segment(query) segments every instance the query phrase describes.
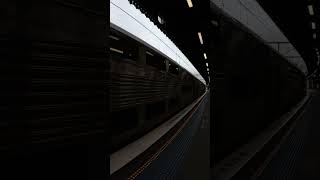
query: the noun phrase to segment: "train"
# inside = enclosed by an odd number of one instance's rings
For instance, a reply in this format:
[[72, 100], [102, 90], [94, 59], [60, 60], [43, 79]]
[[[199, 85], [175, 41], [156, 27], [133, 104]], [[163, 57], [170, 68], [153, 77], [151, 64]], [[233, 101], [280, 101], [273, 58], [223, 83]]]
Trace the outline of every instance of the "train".
[[205, 91], [206, 85], [195, 77], [189, 72], [174, 61], [142, 41], [138, 41], [134, 35], [119, 28], [114, 27], [110, 27], [109, 39], [110, 45], [110, 59], [109, 57], [110, 67], [109, 72], [110, 78], [107, 84], [109, 89], [110, 101], [109, 108], [111, 116], [110, 123], [111, 130], [110, 134], [111, 140], [111, 152], [115, 152], [126, 145], [142, 136], [170, 118], [178, 112], [201, 96]]

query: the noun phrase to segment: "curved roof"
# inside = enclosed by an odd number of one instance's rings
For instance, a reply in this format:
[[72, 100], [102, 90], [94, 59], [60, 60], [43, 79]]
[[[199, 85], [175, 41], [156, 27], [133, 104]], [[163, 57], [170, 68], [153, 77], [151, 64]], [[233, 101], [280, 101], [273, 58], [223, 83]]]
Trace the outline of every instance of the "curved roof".
[[255, 0], [210, 0], [225, 12], [238, 21], [244, 25], [259, 36], [272, 47], [282, 55], [292, 64], [306, 74], [308, 73], [308, 69], [304, 60], [296, 49], [269, 16]]
[[147, 44], [173, 61], [192, 74], [195, 78], [199, 79], [202, 83], [206, 83], [202, 76], [189, 60], [173, 42], [152, 22], [139, 10], [134, 6], [130, 4], [128, 0], [110, 0], [110, 20], [111, 26], [115, 26], [120, 30], [122, 30], [128, 33], [134, 38], [143, 42]]

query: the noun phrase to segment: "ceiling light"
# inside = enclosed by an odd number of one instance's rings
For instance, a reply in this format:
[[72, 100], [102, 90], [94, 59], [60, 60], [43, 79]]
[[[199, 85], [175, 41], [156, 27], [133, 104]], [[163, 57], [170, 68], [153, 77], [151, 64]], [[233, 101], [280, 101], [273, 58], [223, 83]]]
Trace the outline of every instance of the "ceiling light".
[[110, 38], [115, 40], [119, 40], [121, 39], [117, 37], [112, 35], [109, 35]]
[[208, 63], [206, 63], [207, 68], [208, 67]]
[[208, 73], [209, 72], [209, 68], [207, 68]]
[[214, 26], [218, 26], [218, 22], [214, 20], [211, 21], [211, 22]]
[[313, 34], [313, 39], [316, 39], [316, 33]]
[[155, 56], [153, 54], [148, 51], [146, 51], [146, 55], [147, 54], [151, 56]]
[[123, 54], [124, 52], [118, 49], [117, 49], [110, 47], [110, 50], [118, 53]]
[[312, 5], [308, 5], [309, 14], [312, 15], [314, 15], [313, 6]]
[[207, 56], [205, 52], [204, 54], [204, 58], [207, 59]]
[[201, 32], [198, 32], [198, 36], [200, 41], [200, 44], [203, 44], [203, 41]]
[[158, 21], [160, 24], [164, 24], [164, 20], [159, 16], [158, 17]]
[[190, 9], [191, 7], [192, 9], [193, 5], [191, 0], [187, 0], [187, 2]]
[[311, 25], [312, 25], [312, 29], [316, 29], [316, 25], [315, 22], [312, 22]]

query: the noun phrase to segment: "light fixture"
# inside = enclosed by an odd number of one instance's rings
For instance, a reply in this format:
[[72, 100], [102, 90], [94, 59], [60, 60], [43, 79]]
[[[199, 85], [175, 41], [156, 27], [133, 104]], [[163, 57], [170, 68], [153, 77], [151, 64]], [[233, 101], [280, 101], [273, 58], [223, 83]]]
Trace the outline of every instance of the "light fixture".
[[204, 54], [204, 58], [207, 59], [207, 56], [205, 52]]
[[146, 55], [147, 54], [151, 56], [155, 56], [153, 54], [148, 51], [146, 51]]
[[313, 14], [314, 16], [313, 6], [312, 5], [308, 5], [309, 14], [312, 16]]
[[313, 33], [313, 39], [316, 39], [316, 33]]
[[211, 20], [211, 22], [214, 26], [218, 26], [218, 22], [214, 20]]
[[187, 0], [187, 2], [190, 9], [191, 7], [192, 9], [193, 5], [191, 0]]
[[209, 72], [209, 68], [207, 68], [208, 73]]
[[206, 63], [207, 68], [208, 67], [208, 63]]
[[164, 20], [159, 16], [158, 17], [158, 21], [160, 24], [164, 24]]
[[316, 29], [316, 25], [315, 22], [312, 22], [311, 25], [312, 25], [312, 29]]
[[200, 41], [200, 44], [203, 44], [203, 41], [201, 32], [198, 32], [198, 36]]
[[109, 35], [110, 38], [115, 40], [119, 40], [121, 39], [117, 37], [112, 35]]
[[125, 53], [121, 50], [110, 47], [110, 50], [118, 53], [122, 54]]

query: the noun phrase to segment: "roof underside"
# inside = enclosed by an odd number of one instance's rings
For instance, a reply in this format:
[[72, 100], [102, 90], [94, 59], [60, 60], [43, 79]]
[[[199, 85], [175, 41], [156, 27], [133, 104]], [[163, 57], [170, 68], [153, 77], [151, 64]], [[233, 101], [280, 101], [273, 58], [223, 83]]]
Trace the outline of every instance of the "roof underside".
[[[319, 1], [310, 0], [308, 1], [300, 1], [284, 0], [280, 1], [272, 0], [257, 0], [262, 7], [269, 15], [290, 41], [294, 45], [305, 61], [308, 68], [309, 74], [313, 73], [318, 67], [318, 57], [315, 49], [319, 49], [319, 30], [318, 26], [320, 22], [320, 11], [318, 11], [319, 7]], [[308, 5], [313, 5], [314, 15], [310, 15], [308, 8]], [[316, 29], [312, 29], [311, 22], [316, 22]], [[314, 32], [317, 35], [315, 40], [313, 36]]]
[[[163, 0], [159, 1], [145, 0], [129, 0], [130, 4], [131, 3], [143, 13], [163, 32], [172, 40], [183, 53], [191, 62], [199, 72], [208, 83], [208, 76], [207, 72], [206, 61], [203, 54], [207, 49], [207, 42], [208, 42], [206, 33], [207, 24], [209, 23], [207, 14], [209, 11], [209, 2], [203, 1], [192, 1], [194, 7], [189, 8], [186, 0], [177, 1], [173, 0]], [[199, 41], [198, 32], [202, 32], [202, 35], [204, 43], [202, 46]], [[158, 15], [164, 20], [164, 24], [160, 24], [158, 20]]]

